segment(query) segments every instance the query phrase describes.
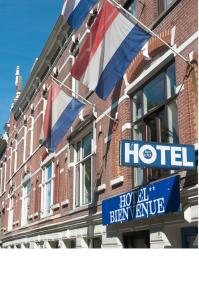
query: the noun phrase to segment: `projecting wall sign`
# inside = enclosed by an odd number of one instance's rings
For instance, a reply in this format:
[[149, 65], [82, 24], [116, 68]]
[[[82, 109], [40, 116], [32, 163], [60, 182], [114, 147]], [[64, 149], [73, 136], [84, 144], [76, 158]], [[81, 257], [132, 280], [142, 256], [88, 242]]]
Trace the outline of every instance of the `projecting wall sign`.
[[195, 149], [193, 145], [169, 144], [136, 141], [126, 140], [122, 140], [120, 143], [120, 166], [137, 166], [143, 168], [150, 168], [181, 169], [194, 169], [196, 164], [195, 163]]
[[102, 221], [103, 225], [107, 225], [111, 224], [127, 222], [132, 220], [136, 220], [169, 213], [179, 211], [180, 203], [179, 176], [172, 176], [172, 177], [152, 183], [142, 187], [113, 197], [105, 200], [102, 203]]

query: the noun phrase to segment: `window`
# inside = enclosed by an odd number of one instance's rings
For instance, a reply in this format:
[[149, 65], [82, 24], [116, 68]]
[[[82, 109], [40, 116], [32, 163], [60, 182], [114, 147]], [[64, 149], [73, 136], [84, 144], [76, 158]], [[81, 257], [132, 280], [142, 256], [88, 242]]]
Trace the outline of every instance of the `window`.
[[43, 185], [42, 183], [43, 194], [42, 213], [42, 214], [44, 217], [49, 215], [53, 213], [52, 212], [51, 206], [53, 202], [53, 164], [52, 162], [50, 163], [44, 167], [43, 172]]
[[21, 222], [21, 226], [23, 226], [27, 224], [28, 222], [28, 215], [30, 204], [30, 199], [31, 187], [30, 180], [26, 181], [23, 185], [23, 192], [22, 207]]
[[[178, 130], [178, 123], [177, 106], [175, 96], [176, 87], [175, 64], [173, 63], [164, 69], [141, 88], [132, 96], [133, 116], [133, 132], [134, 140], [145, 140], [154, 142], [173, 143], [179, 143]], [[143, 169], [135, 168], [134, 170], [135, 186], [148, 182], [150, 180], [154, 180], [167, 173], [169, 171], [161, 170]]]
[[127, 0], [126, 2], [125, 0], [124, 8], [128, 10], [132, 15], [136, 16], [136, 0]]
[[91, 203], [92, 199], [92, 185], [93, 161], [92, 140], [92, 134], [89, 134], [86, 136], [80, 141], [76, 144], [75, 149], [75, 184], [74, 188], [75, 200], [75, 207], [77, 207]]
[[13, 229], [13, 225], [14, 209], [14, 198], [12, 195], [9, 199], [8, 215], [8, 231], [10, 231]]
[[196, 227], [189, 227], [185, 228], [182, 228], [181, 231], [182, 244], [182, 248], [198, 248], [198, 228]]
[[169, 8], [169, 6], [176, 0], [158, 0], [158, 8], [159, 14], [168, 8]]

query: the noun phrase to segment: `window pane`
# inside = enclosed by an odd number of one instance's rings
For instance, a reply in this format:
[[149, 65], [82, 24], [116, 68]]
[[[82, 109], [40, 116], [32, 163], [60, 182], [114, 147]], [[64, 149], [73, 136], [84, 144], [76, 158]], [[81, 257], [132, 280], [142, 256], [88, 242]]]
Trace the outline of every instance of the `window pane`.
[[149, 120], [148, 119], [149, 134], [148, 139], [151, 141], [158, 141], [158, 137], [156, 125], [156, 119], [154, 118]]
[[91, 160], [90, 158], [84, 162], [83, 167], [83, 200], [84, 204], [86, 204], [90, 202], [91, 198]]
[[81, 146], [81, 142], [78, 142], [77, 145], [77, 162], [80, 161], [80, 154]]
[[47, 195], [46, 200], [46, 212], [49, 213], [50, 213], [51, 199], [51, 182], [47, 183], [46, 188], [47, 194], [46, 197]]
[[167, 70], [167, 98], [169, 98], [175, 95], [176, 87], [176, 77], [175, 68], [175, 64], [172, 64]]
[[141, 90], [137, 92], [133, 97], [133, 116], [134, 116], [133, 120], [134, 122], [140, 118], [142, 117], [142, 92]]
[[76, 208], [78, 206], [80, 206], [80, 166], [79, 164], [76, 168], [76, 175], [75, 190], [75, 204]]
[[144, 87], [144, 93], [147, 103], [147, 111], [148, 111], [157, 106], [163, 104], [163, 103], [165, 99], [164, 80], [164, 73], [162, 73], [159, 75], [148, 84]]
[[176, 102], [173, 101], [172, 103], [168, 105], [168, 130], [169, 142], [172, 143], [179, 143], [178, 128], [178, 122], [177, 107]]
[[124, 5], [124, 9], [125, 7], [132, 15], [136, 16], [136, 0], [127, 0]]
[[166, 126], [165, 117], [165, 112], [164, 110], [162, 111], [158, 114], [158, 117], [160, 121], [160, 142], [164, 142], [167, 143], [168, 141], [168, 127]]
[[142, 168], [134, 168], [134, 186], [138, 186], [143, 184], [144, 182], [143, 183], [144, 179], [144, 172]]
[[143, 139], [142, 130], [142, 126], [143, 128], [142, 124], [136, 124], [134, 127], [134, 140], [138, 140], [142, 141]]
[[51, 178], [52, 178], [52, 163], [48, 165], [47, 168], [47, 180]]
[[83, 158], [87, 157], [90, 153], [91, 155], [91, 151], [92, 135], [90, 134], [84, 138], [82, 142], [83, 154]]

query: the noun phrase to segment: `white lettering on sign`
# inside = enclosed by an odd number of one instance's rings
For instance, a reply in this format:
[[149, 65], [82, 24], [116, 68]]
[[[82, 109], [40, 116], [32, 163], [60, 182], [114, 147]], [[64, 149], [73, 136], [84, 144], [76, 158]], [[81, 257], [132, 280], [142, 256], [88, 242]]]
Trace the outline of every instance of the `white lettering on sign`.
[[[181, 151], [181, 147], [171, 147], [171, 164], [175, 166], [182, 166], [182, 158]], [[180, 159], [180, 161], [178, 160], [176, 159]]]
[[141, 145], [137, 143], [133, 143], [125, 142], [124, 145], [125, 145], [124, 150], [125, 150], [124, 157], [125, 160], [124, 163], [128, 163], [132, 162], [132, 164], [138, 164], [143, 163], [147, 165], [153, 164], [160, 167], [162, 166], [179, 167], [190, 167], [188, 168], [194, 167], [194, 161], [188, 161], [187, 147], [180, 146], [158, 145], [160, 144], [154, 145], [147, 144]]
[[182, 150], [183, 165], [183, 166], [188, 167], [193, 167], [194, 166], [193, 162], [188, 162], [187, 159], [187, 148], [183, 147]]
[[134, 157], [134, 162], [137, 163], [138, 163], [138, 146], [139, 148], [138, 144], [135, 144], [134, 147], [133, 151], [131, 148], [130, 150], [130, 145], [129, 143], [125, 143], [125, 159], [126, 163], [129, 163], [130, 161], [130, 155], [133, 155]]
[[166, 153], [165, 152], [169, 150], [170, 150], [170, 146], [157, 145], [156, 148], [158, 150], [160, 150], [161, 156], [161, 163], [162, 165], [166, 165]]
[[149, 164], [154, 163], [157, 157], [157, 153], [155, 149], [150, 145], [145, 145], [141, 147], [139, 151], [139, 156], [142, 161], [147, 164]]
[[149, 194], [147, 194], [147, 189], [145, 186], [145, 188], [138, 190], [140, 191], [135, 191], [129, 192], [120, 196], [120, 202], [119, 206], [120, 208], [109, 212], [110, 216], [110, 224], [116, 223], [119, 222], [124, 222], [129, 220], [129, 216], [131, 216], [131, 219], [138, 218], [147, 217], [152, 216], [157, 214], [161, 214], [165, 212], [164, 202], [164, 198], [160, 198], [152, 200], [149, 198]]

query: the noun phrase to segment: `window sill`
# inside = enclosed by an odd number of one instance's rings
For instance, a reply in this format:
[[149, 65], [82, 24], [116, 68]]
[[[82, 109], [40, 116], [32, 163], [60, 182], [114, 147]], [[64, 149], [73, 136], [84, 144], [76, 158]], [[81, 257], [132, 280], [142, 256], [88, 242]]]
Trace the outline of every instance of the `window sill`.
[[61, 208], [60, 207], [60, 203], [57, 203], [53, 205], [50, 207], [54, 210]]
[[69, 214], [71, 214], [84, 211], [95, 206], [94, 203], [90, 203], [90, 204], [83, 205], [79, 207], [77, 207], [70, 211]]
[[61, 206], [64, 207], [69, 205], [69, 200], [67, 200], [69, 199], [65, 200], [61, 202]]
[[112, 180], [111, 181], [110, 183], [112, 187], [113, 187], [120, 184], [124, 182], [124, 177], [122, 176], [120, 176]]
[[102, 192], [106, 190], [106, 184], [102, 184], [102, 185], [96, 187], [95, 192], [98, 193]]

